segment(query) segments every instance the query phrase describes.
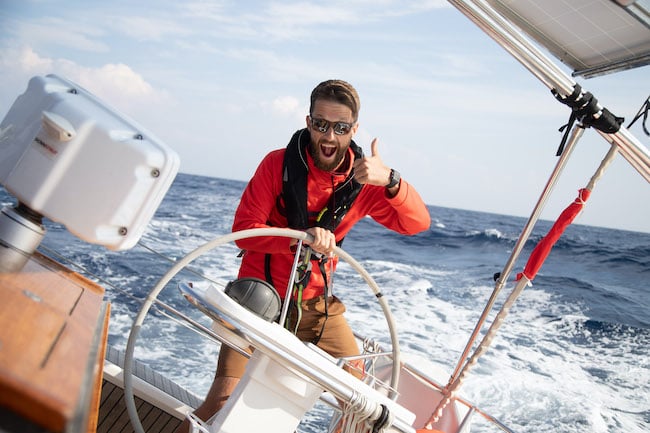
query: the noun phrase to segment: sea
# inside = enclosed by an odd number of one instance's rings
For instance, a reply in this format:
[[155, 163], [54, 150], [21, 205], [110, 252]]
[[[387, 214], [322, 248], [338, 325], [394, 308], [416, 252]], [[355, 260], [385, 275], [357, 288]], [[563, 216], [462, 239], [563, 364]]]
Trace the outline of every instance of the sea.
[[[530, 287], [521, 293], [487, 352], [469, 372], [458, 394], [516, 432], [619, 433], [650, 432], [650, 234], [579, 225], [568, 226]], [[502, 271], [526, 222], [524, 218], [431, 206], [432, 228], [415, 236], [402, 236], [388, 230], [368, 218], [359, 222], [347, 236], [342, 248], [364, 266], [382, 289], [395, 316], [403, 358], [424, 372], [436, 366], [451, 375], [495, 286], [493, 275]], [[46, 220], [47, 233], [39, 249], [105, 285], [111, 306], [109, 344], [124, 350], [133, 321], [145, 297], [175, 262], [208, 241], [230, 232], [233, 215], [246, 182], [179, 173], [137, 246], [120, 253], [81, 241], [57, 223]], [[190, 329], [161, 307], [149, 312], [135, 348], [136, 358], [203, 398], [213, 378], [219, 344]], [[180, 281], [199, 281], [201, 274], [221, 284], [235, 278], [240, 258], [235, 244], [225, 244], [200, 257], [175, 277], [159, 296], [160, 302], [208, 326], [210, 321], [183, 299], [176, 287]], [[355, 330], [390, 348], [386, 322], [373, 294], [352, 268], [341, 265], [334, 279], [334, 293], [347, 304], [346, 316]], [[515, 265], [512, 277], [497, 296], [494, 310], [488, 314], [488, 326], [512, 289], [514, 273], [521, 271], [533, 247], [546, 233], [553, 222], [540, 221]], [[305, 433], [323, 432], [327, 423], [327, 408], [317, 405], [298, 429]], [[472, 432], [492, 432], [481, 414], [475, 414]], [[13, 205], [14, 199], [0, 189], [0, 204]]]

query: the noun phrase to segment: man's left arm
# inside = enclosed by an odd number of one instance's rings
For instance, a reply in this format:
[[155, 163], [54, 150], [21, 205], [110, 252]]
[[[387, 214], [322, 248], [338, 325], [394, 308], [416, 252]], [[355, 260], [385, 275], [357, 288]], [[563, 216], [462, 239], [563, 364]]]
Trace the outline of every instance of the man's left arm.
[[428, 209], [413, 186], [401, 178], [399, 172], [385, 165], [381, 159], [377, 147], [378, 140], [374, 138], [371, 144], [371, 156], [355, 161], [354, 166], [356, 180], [360, 183], [375, 186], [372, 196], [373, 201], [370, 205], [369, 215], [379, 223], [402, 234], [415, 234], [428, 229], [431, 221]]
[[430, 227], [431, 219], [428, 209], [415, 188], [405, 180], [401, 179], [394, 195], [391, 196], [392, 192], [387, 188], [385, 192], [385, 200], [389, 206], [376, 206], [377, 212], [373, 212], [371, 215], [377, 222], [391, 229], [403, 234], [413, 235], [426, 230]]

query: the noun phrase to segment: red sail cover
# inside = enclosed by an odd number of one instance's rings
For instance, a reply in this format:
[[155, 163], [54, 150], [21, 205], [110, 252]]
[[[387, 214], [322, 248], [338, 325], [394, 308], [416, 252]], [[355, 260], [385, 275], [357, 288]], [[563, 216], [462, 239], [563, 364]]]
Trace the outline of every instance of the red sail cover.
[[577, 215], [583, 208], [590, 195], [591, 191], [585, 188], [579, 190], [578, 197], [562, 212], [557, 220], [545, 237], [541, 239], [531, 254], [525, 267], [523, 273], [517, 274], [517, 281], [524, 275], [530, 282], [534, 279], [549, 253], [568, 225], [570, 225]]

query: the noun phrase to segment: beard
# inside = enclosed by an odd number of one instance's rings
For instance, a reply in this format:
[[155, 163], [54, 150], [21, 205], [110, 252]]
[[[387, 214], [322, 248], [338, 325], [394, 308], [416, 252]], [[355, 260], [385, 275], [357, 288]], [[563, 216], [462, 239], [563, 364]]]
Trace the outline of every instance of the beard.
[[334, 159], [325, 161], [321, 156], [320, 143], [314, 142], [312, 139], [308, 148], [309, 152], [313, 159], [315, 166], [320, 169], [324, 171], [332, 171], [339, 167], [342, 162], [347, 154], [347, 150], [349, 146], [343, 146], [339, 147], [337, 146]]

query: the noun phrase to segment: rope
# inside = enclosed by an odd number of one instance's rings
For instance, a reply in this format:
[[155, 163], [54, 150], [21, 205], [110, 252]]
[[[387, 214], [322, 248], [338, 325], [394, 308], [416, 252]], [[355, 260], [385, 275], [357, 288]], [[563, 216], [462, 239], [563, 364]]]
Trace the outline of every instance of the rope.
[[602, 177], [609, 166], [618, 152], [616, 145], [612, 145], [606, 155], [601, 162], [598, 168], [592, 176], [586, 187], [589, 191], [593, 191], [594, 187], [598, 180]]
[[442, 415], [443, 411], [453, 398], [455, 394], [462, 384], [467, 376], [471, 368], [477, 363], [479, 359], [488, 349], [502, 324], [509, 313], [512, 306], [523, 290], [527, 285], [531, 285], [529, 280], [524, 275], [519, 281], [504, 303], [487, 332], [485, 336], [460, 373], [456, 381], [453, 382], [443, 389], [443, 398], [425, 425], [426, 428], [432, 428], [432, 424], [438, 421]]
[[355, 391], [349, 403], [345, 406], [340, 423], [340, 429], [341, 433], [382, 433], [392, 426], [394, 417], [385, 405], [381, 404], [379, 405], [369, 400], [363, 395]]
[[[380, 353], [380, 348], [379, 343], [369, 338], [364, 338], [362, 348], [363, 346], [363, 354], [375, 354]], [[374, 377], [376, 372], [375, 369], [377, 362], [377, 357], [371, 357], [368, 362], [364, 362], [364, 368], [369, 376]]]

